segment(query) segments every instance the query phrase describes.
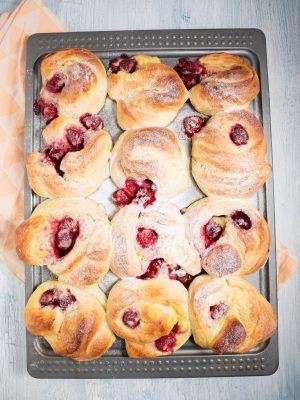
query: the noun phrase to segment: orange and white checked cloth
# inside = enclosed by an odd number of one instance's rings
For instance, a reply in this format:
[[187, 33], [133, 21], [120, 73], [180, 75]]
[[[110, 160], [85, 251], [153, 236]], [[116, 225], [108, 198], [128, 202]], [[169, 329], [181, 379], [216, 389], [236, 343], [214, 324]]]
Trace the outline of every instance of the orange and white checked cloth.
[[25, 96], [24, 89], [25, 85], [26, 43], [28, 36], [35, 33], [64, 31], [64, 29], [55, 16], [38, 0], [23, 0], [13, 12], [1, 15], [0, 20], [0, 138], [0, 259], [9, 268], [12, 273], [24, 281], [24, 265], [19, 261], [15, 252], [14, 234], [16, 226], [20, 223], [23, 217], [23, 190], [24, 168], [23, 145]]
[[[65, 30], [53, 14], [38, 0], [23, 0], [13, 12], [3, 14], [0, 18], [0, 117], [0, 265], [3, 269], [12, 272], [12, 276], [17, 276], [22, 282], [24, 278], [24, 267], [16, 255], [14, 238], [15, 228], [23, 220], [23, 191], [24, 169], [23, 142], [25, 98], [24, 88], [25, 80], [25, 57], [26, 41], [29, 35], [40, 32], [54, 32]], [[285, 246], [279, 244], [277, 249], [278, 257], [278, 281], [279, 285], [283, 284], [294, 271], [298, 262]]]

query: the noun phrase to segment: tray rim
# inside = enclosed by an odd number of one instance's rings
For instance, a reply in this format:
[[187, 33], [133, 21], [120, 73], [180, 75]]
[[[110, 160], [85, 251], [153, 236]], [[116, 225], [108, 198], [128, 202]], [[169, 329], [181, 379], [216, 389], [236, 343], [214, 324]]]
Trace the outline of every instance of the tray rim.
[[[107, 53], [125, 50], [129, 52], [146, 51], [178, 51], [182, 45], [183, 50], [215, 52], [214, 51], [246, 50], [255, 54], [259, 62], [259, 73], [261, 85], [261, 103], [263, 122], [268, 145], [268, 160], [272, 166], [272, 145], [268, 78], [266, 44], [266, 39], [262, 30], [254, 28], [239, 28], [237, 29], [195, 29], [139, 30], [77, 32], [46, 33], [34, 34], [29, 37], [27, 43], [24, 150], [26, 155], [31, 150], [29, 145], [32, 131], [33, 80], [35, 63], [44, 55], [60, 48], [71, 47], [85, 47], [93, 52], [93, 38], [105, 38], [104, 43], [98, 45], [96, 50]], [[278, 333], [278, 328], [261, 352], [255, 353], [218, 355], [214, 354], [207, 355], [177, 356], [160, 357], [153, 359], [131, 359], [127, 357], [103, 357], [98, 360], [80, 363], [66, 358], [43, 356], [34, 349], [34, 337], [26, 331], [27, 371], [34, 378], [62, 378], [66, 379], [79, 378], [111, 379], [122, 378], [213, 377], [238, 376], [257, 376], [270, 375], [276, 372], [279, 364]], [[270, 265], [276, 266], [276, 247], [273, 178], [273, 173], [265, 185], [267, 209], [267, 217], [272, 239], [269, 261]], [[270, 301], [277, 313], [277, 277], [276, 268], [269, 268], [269, 289]], [[32, 291], [33, 285], [33, 267], [26, 266], [25, 271], [25, 302]], [[25, 178], [24, 194], [24, 207], [25, 217], [29, 216], [32, 210], [31, 191]], [[121, 37], [123, 41], [127, 36], [132, 37], [132, 42], [113, 47], [116, 37]], [[161, 40], [159, 47], [148, 42], [148, 35]], [[189, 39], [194, 35], [202, 39], [200, 43], [193, 45]], [[182, 43], [168, 41], [171, 36], [175, 36], [176, 40], [182, 36]], [[138, 48], [134, 46], [134, 37], [140, 37], [140, 44]], [[104, 368], [92, 368], [96, 364]], [[238, 41], [244, 38], [244, 43]], [[90, 369], [87, 363], [91, 365]]]

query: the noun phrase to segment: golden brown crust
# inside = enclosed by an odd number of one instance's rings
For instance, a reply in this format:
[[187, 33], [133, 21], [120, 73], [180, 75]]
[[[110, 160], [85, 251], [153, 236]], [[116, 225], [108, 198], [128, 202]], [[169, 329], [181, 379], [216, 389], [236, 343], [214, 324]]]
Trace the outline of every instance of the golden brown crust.
[[[270, 233], [268, 225], [264, 218], [254, 209], [244, 202], [226, 199], [208, 197], [197, 201], [187, 208], [186, 212], [188, 239], [193, 243], [199, 254], [201, 259], [201, 265], [212, 277], [219, 277], [230, 274], [238, 275], [242, 276], [252, 274], [264, 266], [269, 256], [270, 244]], [[205, 226], [213, 217], [223, 228], [222, 235], [218, 240], [206, 247], [205, 242], [205, 235], [203, 231]], [[247, 230], [239, 227], [231, 217], [237, 211], [241, 211], [249, 217], [251, 222], [251, 228]]]
[[[16, 250], [18, 255], [21, 260], [28, 264], [39, 265], [45, 265], [64, 282], [74, 286], [83, 288], [92, 285], [104, 276], [107, 272], [109, 268], [111, 252], [111, 240], [110, 225], [103, 207], [92, 200], [88, 199], [81, 199], [72, 198], [68, 199], [59, 199], [47, 200], [42, 203], [35, 209], [30, 218], [24, 221], [16, 230]], [[79, 223], [79, 235], [76, 240], [74, 246], [69, 253], [62, 257], [57, 256], [54, 245], [55, 229], [55, 223], [66, 217], [70, 217]]]
[[[34, 335], [44, 336], [51, 346], [54, 352], [60, 355], [72, 358], [79, 361], [97, 359], [107, 351], [115, 341], [115, 337], [107, 325], [104, 306], [105, 306], [105, 296], [98, 287], [94, 287], [91, 291], [84, 291], [54, 280], [50, 280], [41, 284], [32, 294], [29, 299], [25, 309], [25, 324], [30, 333]], [[58, 290], [60, 297], [67, 296], [75, 296], [75, 301], [71, 303], [64, 309], [57, 306], [48, 305], [42, 306], [40, 302], [41, 297], [47, 290]]]
[[[192, 173], [195, 180], [201, 190], [207, 195], [211, 195], [238, 198], [244, 198], [252, 196], [261, 188], [271, 173], [272, 167], [266, 162], [266, 143], [263, 128], [258, 119], [252, 113], [242, 110], [227, 112], [219, 112], [209, 120], [207, 124], [198, 134], [194, 135], [192, 143]], [[237, 146], [230, 137], [231, 128], [238, 124], [241, 125], [247, 132], [249, 138], [246, 144]]]
[[53, 163], [43, 153], [35, 152], [29, 154], [26, 161], [27, 173], [30, 186], [34, 192], [43, 197], [55, 197], [88, 196], [96, 190], [109, 175], [108, 161], [110, 157], [110, 151], [112, 147], [112, 141], [110, 136], [105, 130], [85, 130], [78, 120], [62, 117], [58, 117], [51, 122], [42, 132], [44, 147], [49, 148], [54, 147], [58, 145], [68, 147], [66, 135], [66, 130], [74, 127], [84, 131], [84, 147], [81, 151], [70, 152], [65, 155], [61, 163], [60, 168], [64, 175], [61, 175], [57, 172]]
[[[137, 69], [134, 73], [129, 73], [121, 71], [115, 74], [111, 74], [108, 79], [108, 93], [110, 98], [117, 101], [117, 117], [118, 123], [123, 130], [148, 126], [167, 126], [176, 116], [178, 111], [184, 104], [188, 98], [188, 93], [179, 76], [172, 67], [163, 64], [155, 57], [155, 63], [150, 60], [154, 57], [136, 56], [139, 64]], [[138, 57], [146, 57], [147, 61], [142, 63]]]
[[199, 62], [204, 65], [209, 75], [203, 78], [200, 83], [193, 87], [190, 92], [191, 96], [190, 98], [191, 102], [198, 112], [202, 112], [208, 115], [212, 115], [218, 112], [234, 106], [246, 106], [256, 97], [259, 92], [259, 79], [254, 69], [240, 57], [232, 54], [224, 53], [215, 53], [200, 57]]
[[47, 102], [56, 104], [59, 116], [72, 117], [78, 117], [86, 113], [98, 113], [103, 106], [105, 101], [107, 90], [107, 80], [105, 68], [100, 60], [94, 53], [82, 48], [70, 48], [68, 49], [62, 49], [50, 54], [43, 59], [41, 66], [41, 70], [42, 80], [44, 85], [56, 74], [63, 73], [65, 77], [65, 85], [60, 93], [52, 93], [47, 90], [45, 86], [41, 89], [41, 97]]
[[[197, 345], [203, 348], [209, 348], [220, 353], [243, 353], [247, 352], [270, 337], [276, 329], [277, 323], [276, 315], [272, 306], [257, 290], [252, 284], [238, 277], [233, 277], [217, 279], [212, 278], [207, 275], [203, 275], [196, 278], [191, 284], [189, 288], [189, 310], [192, 329], [194, 339]], [[217, 312], [213, 311], [217, 305], [223, 307], [223, 311]]]
[[[150, 179], [157, 187], [158, 195], [164, 198], [170, 198], [182, 192], [187, 188], [188, 182], [188, 166], [187, 157], [183, 146], [175, 133], [169, 129], [158, 127], [150, 127], [133, 130], [129, 130], [125, 132], [120, 136], [113, 149], [110, 164], [110, 170], [111, 176], [114, 182], [118, 187], [122, 187], [127, 177], [131, 177], [139, 181], [146, 179]], [[173, 179], [176, 174], [176, 185]]]
[[[157, 278], [151, 280], [145, 281], [137, 279], [129, 279], [117, 282], [110, 291], [107, 303], [107, 319], [112, 331], [125, 340], [127, 350], [129, 357], [138, 358], [146, 358], [170, 354], [170, 351], [162, 352], [155, 346], [155, 341], [163, 336], [169, 335], [175, 325], [178, 324], [179, 330], [176, 336], [176, 343], [173, 351], [175, 351], [187, 341], [190, 335], [190, 327], [188, 315], [187, 298], [187, 291], [182, 284], [176, 281]], [[124, 313], [129, 310], [136, 313], [136, 320], [140, 319], [139, 324], [134, 328], [126, 326], [123, 321]]]
[[[134, 277], [142, 275], [146, 270], [152, 260], [160, 258], [164, 259], [167, 264], [178, 265], [189, 274], [194, 275], [200, 273], [200, 260], [198, 255], [192, 244], [188, 242], [185, 233], [185, 221], [178, 208], [174, 205], [168, 202], [159, 202], [149, 209], [144, 209], [141, 213], [141, 208], [137, 205], [131, 204], [120, 209], [114, 216], [112, 220], [112, 237], [113, 247], [111, 263], [111, 269], [119, 278]], [[153, 229], [159, 237], [156, 243], [146, 248], [142, 248], [138, 243], [136, 238], [139, 228]]]

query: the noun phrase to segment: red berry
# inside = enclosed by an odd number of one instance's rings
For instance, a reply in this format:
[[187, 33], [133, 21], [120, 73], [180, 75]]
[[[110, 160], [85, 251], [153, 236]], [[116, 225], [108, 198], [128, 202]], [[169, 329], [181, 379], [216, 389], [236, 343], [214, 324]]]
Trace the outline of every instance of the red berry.
[[221, 237], [223, 230], [222, 226], [212, 219], [210, 219], [207, 224], [206, 223], [202, 229], [203, 235], [204, 236], [205, 248], [209, 247], [214, 243]]
[[233, 126], [230, 131], [230, 137], [233, 143], [238, 146], [247, 144], [248, 140], [249, 140], [249, 136], [246, 130], [242, 125], [238, 124], [237, 124]]
[[139, 244], [142, 248], [147, 248], [152, 246], [156, 243], [158, 239], [158, 235], [157, 232], [151, 229], [140, 227], [139, 229], [138, 227], [138, 232], [136, 236], [136, 239]]
[[199, 132], [206, 124], [207, 123], [207, 119], [200, 116], [188, 116], [190, 117], [186, 117], [183, 122], [185, 134], [189, 137], [191, 138], [194, 134]]
[[210, 307], [210, 315], [212, 319], [217, 320], [221, 318], [225, 315], [227, 314], [229, 308], [230, 307], [223, 302], [221, 302]]
[[248, 230], [252, 227], [252, 223], [250, 218], [245, 212], [238, 210], [240, 211], [235, 211], [232, 215], [231, 213], [231, 218], [240, 228], [244, 230]]
[[125, 325], [131, 329], [135, 329], [136, 327], [140, 325], [140, 319], [139, 314], [138, 312], [133, 310], [134, 309], [128, 309], [123, 313], [122, 320]]

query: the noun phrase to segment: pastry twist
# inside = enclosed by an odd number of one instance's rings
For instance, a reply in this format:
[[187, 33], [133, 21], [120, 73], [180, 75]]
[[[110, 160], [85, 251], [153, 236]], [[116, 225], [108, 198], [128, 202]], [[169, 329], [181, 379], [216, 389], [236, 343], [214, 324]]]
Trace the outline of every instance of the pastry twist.
[[111, 250], [111, 237], [110, 226], [104, 207], [89, 199], [68, 198], [47, 200], [38, 205], [30, 217], [19, 226], [16, 231], [16, 247], [17, 253], [21, 260], [28, 264], [39, 265], [45, 265], [65, 283], [82, 288], [92, 285], [104, 276], [109, 269]]
[[94, 131], [90, 129], [86, 130], [82, 124], [77, 120], [62, 117], [58, 117], [51, 122], [42, 132], [44, 145], [42, 153], [38, 152], [30, 153], [26, 161], [27, 172], [29, 183], [34, 192], [43, 197], [87, 196], [94, 192], [109, 175], [108, 161], [110, 157], [110, 152], [112, 145], [112, 141], [110, 136], [106, 131], [98, 129]]
[[140, 276], [146, 273], [145, 278], [155, 277], [161, 273], [175, 279], [184, 281], [187, 277], [186, 275], [195, 275], [200, 273], [200, 260], [198, 255], [192, 244], [187, 239], [185, 232], [185, 221], [179, 210], [175, 205], [165, 202], [161, 202], [150, 208], [143, 210], [136, 204], [131, 204], [126, 206], [116, 213], [112, 220], [112, 234], [113, 248], [111, 266], [111, 270], [118, 276], [122, 278]]
[[192, 143], [192, 173], [199, 187], [206, 195], [210, 195], [239, 198], [244, 198], [252, 196], [261, 188], [271, 174], [272, 168], [266, 161], [266, 141], [263, 128], [258, 119], [252, 113], [242, 110], [227, 112], [220, 112], [212, 117], [201, 131], [193, 136]]
[[214, 279], [206, 275], [203, 275], [196, 278], [189, 287], [189, 309], [192, 331], [196, 344], [203, 348], [209, 348], [218, 353], [245, 353], [249, 351], [260, 343], [265, 341], [272, 335], [276, 328], [277, 324], [276, 314], [272, 306], [257, 290], [252, 284], [238, 277], [233, 277], [218, 279]]
[[160, 63], [160, 60], [156, 57], [140, 55], [133, 58], [137, 61], [137, 67], [136, 71], [131, 73], [123, 71], [111, 74], [108, 79], [108, 96], [117, 102], [117, 117], [118, 123], [123, 130], [134, 128], [139, 128], [149, 126], [167, 126], [176, 116], [178, 111], [184, 104], [188, 98], [188, 92], [185, 87], [179, 76], [172, 67]]
[[55, 280], [48, 280], [37, 287], [30, 297], [25, 309], [25, 323], [28, 330], [32, 335], [44, 336], [52, 348], [54, 352], [62, 356], [69, 357], [79, 361], [96, 359], [103, 355], [112, 345], [115, 341], [115, 337], [109, 328], [106, 321], [105, 308], [106, 298], [103, 292], [96, 286], [84, 291]]
[[157, 278], [147, 281], [132, 279], [117, 282], [110, 291], [107, 303], [107, 319], [112, 331], [125, 340], [127, 353], [129, 357], [138, 358], [146, 358], [169, 354], [177, 350], [187, 341], [190, 336], [190, 324], [188, 314], [187, 291], [182, 284], [176, 281]]
[[225, 110], [234, 106], [241, 106], [247, 108], [250, 102], [256, 97], [259, 92], [259, 79], [254, 69], [240, 57], [232, 54], [224, 53], [215, 53], [203, 56], [198, 61], [203, 65], [207, 72], [207, 76], [201, 79], [200, 83], [193, 87], [190, 92], [190, 101], [197, 111], [202, 112], [208, 115], [212, 115], [219, 111]]
[[230, 274], [243, 275], [252, 274], [264, 266], [269, 256], [270, 242], [270, 233], [268, 225], [264, 218], [254, 209], [244, 202], [218, 198], [208, 198], [210, 197], [194, 202], [187, 210], [184, 216], [187, 220], [187, 230], [189, 239], [194, 245], [200, 255], [201, 265], [207, 273], [214, 277], [219, 277]]

